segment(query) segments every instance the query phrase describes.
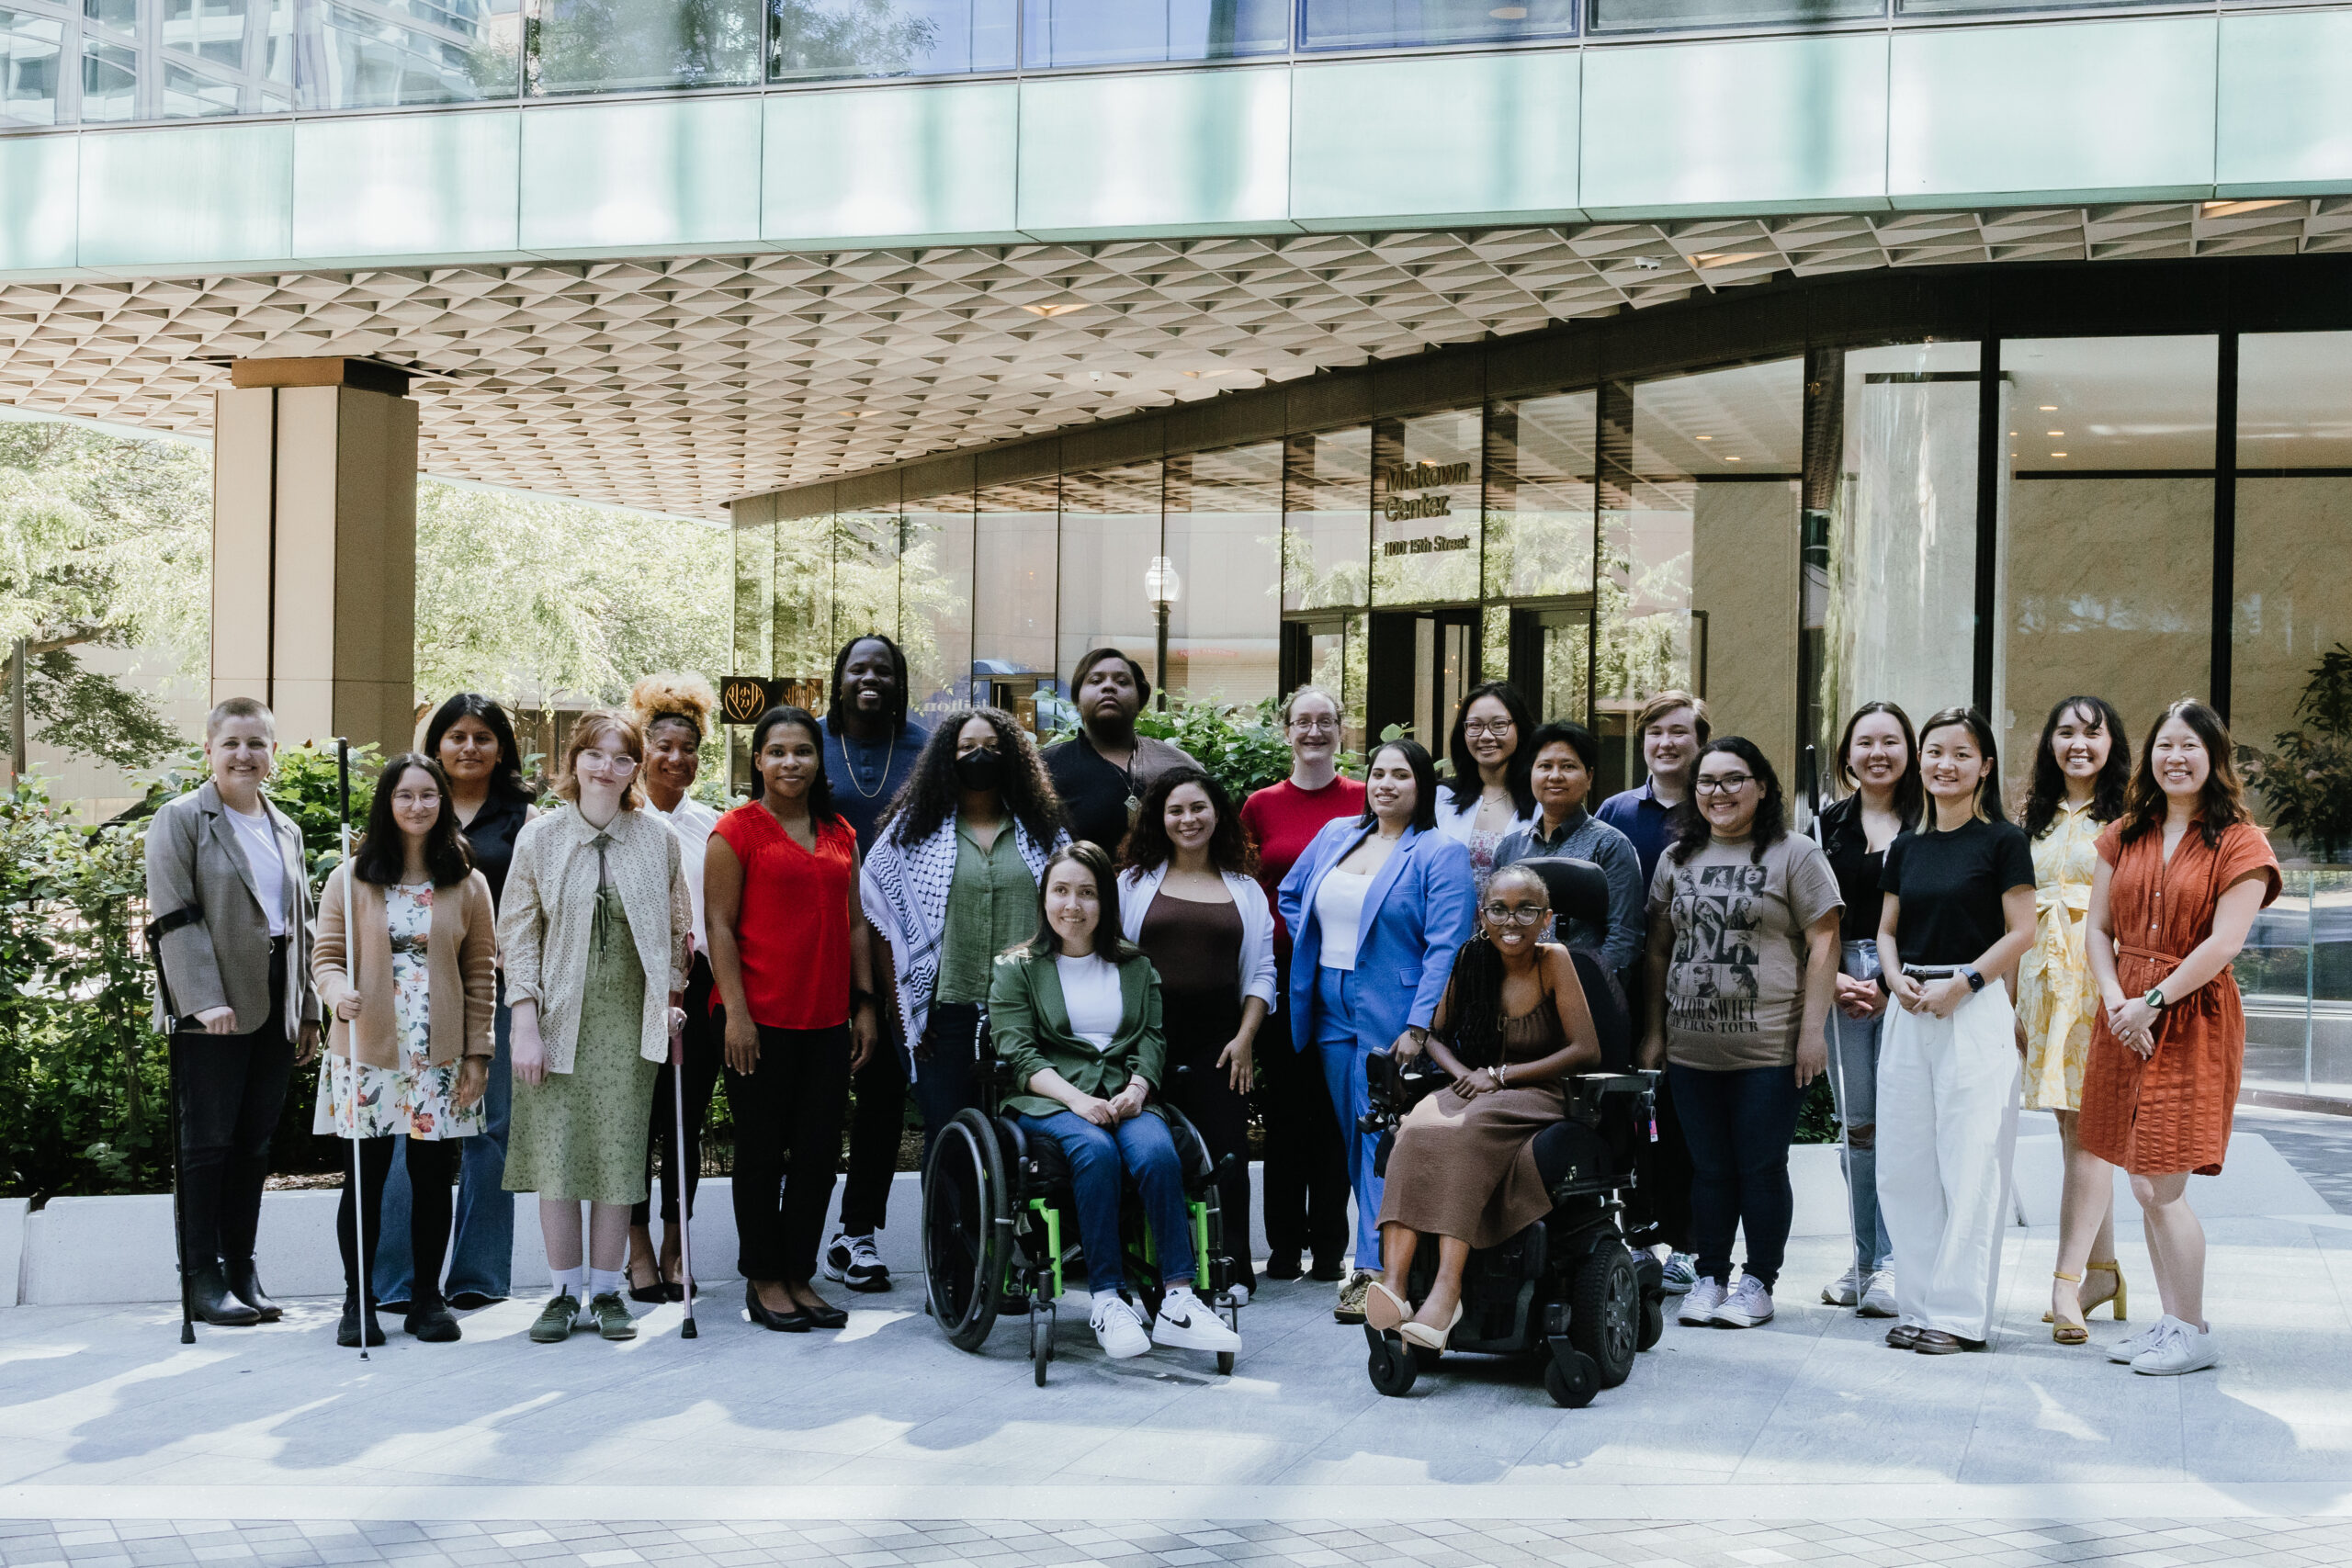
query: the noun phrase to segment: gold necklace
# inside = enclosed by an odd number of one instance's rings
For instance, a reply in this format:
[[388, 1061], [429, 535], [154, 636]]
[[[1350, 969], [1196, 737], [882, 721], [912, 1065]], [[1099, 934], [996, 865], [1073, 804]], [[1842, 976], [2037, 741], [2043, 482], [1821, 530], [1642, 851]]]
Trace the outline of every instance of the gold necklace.
[[874, 792], [866, 792], [857, 782], [854, 762], [847, 750], [845, 731], [837, 731], [836, 738], [844, 759], [845, 771], [850, 778], [853, 789], [864, 799], [873, 800], [887, 787], [888, 772], [895, 754], [895, 746], [898, 734], [895, 726], [886, 758], [881, 782]]

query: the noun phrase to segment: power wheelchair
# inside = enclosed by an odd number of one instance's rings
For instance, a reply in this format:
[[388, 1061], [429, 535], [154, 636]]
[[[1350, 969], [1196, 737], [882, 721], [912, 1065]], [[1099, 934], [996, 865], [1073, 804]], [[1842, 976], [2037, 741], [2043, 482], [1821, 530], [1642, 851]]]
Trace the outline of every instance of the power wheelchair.
[[[922, 1217], [928, 1312], [956, 1348], [977, 1353], [1001, 1316], [1025, 1318], [1035, 1383], [1046, 1385], [1066, 1268], [1083, 1269], [1069, 1166], [1057, 1139], [1024, 1128], [999, 1106], [1015, 1089], [1011, 1066], [987, 1052], [984, 1034], [979, 1077], [985, 1108], [961, 1110], [936, 1138], [922, 1173]], [[1178, 1152], [1196, 1264], [1194, 1290], [1238, 1331], [1238, 1306], [1229, 1292], [1236, 1270], [1227, 1251], [1216, 1180], [1220, 1171], [1199, 1131], [1173, 1104], [1156, 1101]], [[1156, 1319], [1163, 1293], [1155, 1245], [1132, 1179], [1123, 1182], [1120, 1226], [1124, 1272], [1147, 1324]], [[1218, 1351], [1216, 1370], [1229, 1375], [1236, 1359], [1231, 1351]]]
[[[1659, 1260], [1629, 1242], [1621, 1193], [1634, 1186], [1634, 1151], [1655, 1135], [1656, 1074], [1631, 1071], [1631, 1021], [1624, 997], [1597, 954], [1572, 947], [1572, 959], [1599, 1036], [1603, 1069], [1566, 1079], [1567, 1116], [1534, 1138], [1534, 1156], [1554, 1204], [1552, 1212], [1498, 1246], [1473, 1252], [1464, 1274], [1462, 1319], [1450, 1338], [1451, 1349], [1542, 1359], [1545, 1389], [1558, 1405], [1579, 1409], [1630, 1377], [1637, 1351], [1650, 1349], [1663, 1335], [1665, 1293]], [[1403, 1066], [1383, 1052], [1370, 1058], [1370, 1109], [1361, 1130], [1381, 1134], [1375, 1167], [1384, 1175], [1396, 1126], [1415, 1104], [1450, 1081], [1426, 1055]], [[1589, 862], [1549, 858], [1521, 862], [1544, 878], [1556, 918], [1605, 917], [1608, 887], [1601, 871]], [[1366, 1325], [1369, 1379], [1383, 1395], [1402, 1396], [1441, 1359], [1438, 1352]], [[1435, 1278], [1436, 1247], [1417, 1248], [1407, 1294], [1421, 1300]]]

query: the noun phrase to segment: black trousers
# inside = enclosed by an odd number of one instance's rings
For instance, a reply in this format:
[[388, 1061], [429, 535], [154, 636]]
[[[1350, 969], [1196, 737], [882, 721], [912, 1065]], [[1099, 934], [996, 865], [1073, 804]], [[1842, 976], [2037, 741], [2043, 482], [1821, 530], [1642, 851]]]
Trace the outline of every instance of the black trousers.
[[[452, 1231], [454, 1216], [453, 1187], [458, 1170], [458, 1140], [403, 1138], [390, 1134], [359, 1140], [360, 1188], [356, 1201], [347, 1152], [336, 1223], [337, 1240], [345, 1277], [346, 1298], [355, 1300], [359, 1282], [356, 1257], [357, 1215], [364, 1213], [370, 1256], [378, 1251], [383, 1195], [396, 1145], [403, 1145], [411, 1191], [409, 1238], [414, 1272], [410, 1307], [413, 1313], [440, 1304], [442, 1269]], [[371, 1303], [376, 1282], [370, 1272]]]
[[980, 1048], [988, 1034], [978, 1008], [972, 1004], [933, 1002], [928, 1012], [922, 1043], [917, 1054], [913, 1091], [924, 1121], [923, 1151], [925, 1164], [940, 1133], [960, 1110], [979, 1106], [978, 1064]]
[[[1660, 1074], [1656, 1093], [1657, 1142], [1641, 1142], [1635, 1152], [1636, 1187], [1627, 1197], [1627, 1220], [1632, 1230], [1646, 1243], [1666, 1242], [1674, 1251], [1691, 1252], [1691, 1197], [1694, 1171], [1682, 1122], [1673, 1098], [1670, 1075]], [[1637, 963], [1626, 975], [1628, 999], [1637, 1041], [1643, 1034], [1642, 1015], [1647, 992], [1643, 964]]]
[[[1271, 1257], [1289, 1259], [1309, 1251], [1316, 1260], [1336, 1265], [1347, 1253], [1351, 1233], [1347, 1211], [1350, 1190], [1340, 1129], [1316, 1052], [1294, 1050], [1290, 1018], [1277, 1012], [1260, 1032], [1255, 1057], [1258, 1104], [1264, 1131], [1263, 1186], [1264, 1224]], [[1288, 959], [1280, 960], [1277, 995], [1288, 998]]]
[[[699, 1149], [713, 1093], [723, 1062], [723, 1028], [709, 1006], [716, 981], [705, 954], [695, 955], [682, 1005], [686, 1017], [683, 1033], [685, 1100], [684, 1121], [689, 1148]], [[677, 1111], [673, 1066], [665, 1061], [659, 1069], [650, 1115], [649, 1168], [658, 1161], [662, 1220], [666, 1227], [677, 1224], [679, 1213], [679, 1155], [676, 1146]], [[690, 1218], [702, 1171], [698, 1157], [685, 1175], [686, 1214]], [[650, 1223], [650, 1200], [633, 1205], [630, 1224], [640, 1227]]]
[[841, 1229], [849, 1235], [869, 1235], [883, 1229], [904, 1127], [908, 1089], [903, 1056], [893, 1030], [887, 1027], [869, 1062], [853, 1077], [854, 1100], [850, 1113], [847, 1171], [841, 1211]]
[[823, 1224], [837, 1170], [849, 1084], [850, 1033], [846, 1023], [825, 1029], [800, 1031], [758, 1027], [761, 1057], [752, 1074], [725, 1071], [736, 1136], [732, 1196], [739, 1239], [739, 1270], [747, 1280], [804, 1281], [814, 1279]]
[[176, 1082], [181, 1150], [180, 1210], [185, 1261], [190, 1270], [252, 1259], [264, 1190], [269, 1173], [271, 1143], [290, 1082], [297, 1045], [287, 1035], [283, 1007], [288, 944], [282, 939], [273, 943], [270, 969], [271, 1014], [258, 1029], [233, 1036], [182, 1032], [170, 1041]]
[[1167, 1100], [1194, 1122], [1207, 1145], [1212, 1160], [1225, 1165], [1217, 1184], [1225, 1250], [1233, 1261], [1233, 1281], [1255, 1292], [1257, 1282], [1251, 1254], [1247, 1098], [1231, 1087], [1229, 1070], [1217, 1067], [1217, 1057], [1238, 1030], [1241, 1008], [1236, 990], [1222, 989], [1209, 992], [1167, 992], [1162, 996], [1166, 1047], [1162, 1090]]

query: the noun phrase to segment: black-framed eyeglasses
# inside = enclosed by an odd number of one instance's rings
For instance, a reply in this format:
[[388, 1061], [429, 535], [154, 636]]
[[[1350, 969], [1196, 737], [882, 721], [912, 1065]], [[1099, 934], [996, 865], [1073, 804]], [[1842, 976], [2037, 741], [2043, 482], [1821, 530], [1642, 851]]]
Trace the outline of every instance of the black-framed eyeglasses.
[[1502, 736], [1511, 734], [1515, 728], [1514, 721], [1507, 718], [1489, 721], [1466, 720], [1463, 726], [1465, 738], [1487, 736]]
[[1496, 924], [1511, 924], [1522, 927], [1531, 927], [1539, 923], [1549, 911], [1544, 907], [1532, 905], [1507, 905], [1498, 902], [1492, 902], [1484, 906], [1483, 913], [1488, 920]]
[[1754, 781], [1754, 775], [1741, 773], [1711, 777], [1702, 777], [1696, 780], [1694, 786], [1699, 793], [1720, 794], [1734, 794]]

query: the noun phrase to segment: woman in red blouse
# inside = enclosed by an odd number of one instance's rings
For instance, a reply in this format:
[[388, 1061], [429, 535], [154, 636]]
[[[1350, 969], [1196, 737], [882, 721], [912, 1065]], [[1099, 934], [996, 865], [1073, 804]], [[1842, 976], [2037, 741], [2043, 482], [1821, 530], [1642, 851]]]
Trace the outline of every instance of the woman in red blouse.
[[783, 1333], [843, 1326], [848, 1315], [823, 1300], [814, 1288], [818, 1249], [838, 1160], [851, 1074], [875, 1049], [876, 1021], [866, 928], [857, 909], [857, 853], [854, 829], [831, 806], [818, 722], [800, 707], [778, 706], [764, 713], [752, 730], [752, 753], [763, 787], [760, 796], [727, 813], [711, 833], [705, 865], [706, 918], [736, 1141], [733, 1197], [747, 1311], [753, 1323]]
[[2109, 1357], [2151, 1376], [2183, 1373], [2215, 1365], [2218, 1350], [2202, 1312], [2205, 1236], [2186, 1198], [2189, 1174], [2219, 1174], [2228, 1145], [2247, 1035], [2242, 998], [2231, 966], [2258, 910], [2278, 896], [2281, 876], [2267, 838], [2247, 811], [2223, 723], [2202, 703], [2175, 702], [2152, 728], [2127, 791], [2122, 816], [2101, 831], [2086, 925], [2086, 957], [2101, 996], [2084, 1077], [2077, 1138], [2066, 1188], [2069, 1205], [2082, 1205], [2064, 1233], [2052, 1308], [2057, 1327], [2083, 1326], [2072, 1283], [2082, 1271], [2112, 1164], [2130, 1173], [2165, 1311], [2154, 1326], [2109, 1348]]

